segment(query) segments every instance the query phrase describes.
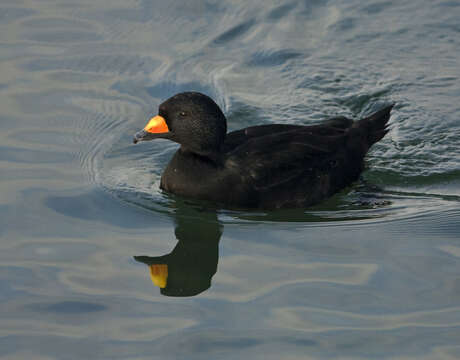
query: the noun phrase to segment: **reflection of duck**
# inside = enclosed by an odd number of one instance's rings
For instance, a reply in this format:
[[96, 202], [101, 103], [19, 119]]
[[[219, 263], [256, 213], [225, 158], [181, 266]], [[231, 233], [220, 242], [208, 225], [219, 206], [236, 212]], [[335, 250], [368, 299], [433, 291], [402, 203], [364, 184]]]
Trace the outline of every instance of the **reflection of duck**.
[[163, 138], [177, 142], [181, 145], [161, 177], [161, 188], [169, 192], [192, 198], [214, 201], [228, 206], [264, 208], [303, 207], [317, 203], [355, 181], [363, 169], [363, 160], [369, 148], [387, 133], [386, 125], [389, 119], [392, 106], [388, 106], [368, 117], [356, 122], [344, 117], [333, 118], [323, 124], [310, 126], [275, 124], [251, 127], [226, 134], [226, 118], [215, 102], [205, 95], [195, 92], [179, 93], [159, 105], [159, 115], [152, 118], [145, 128], [135, 135], [134, 142]]
[[210, 288], [212, 276], [217, 272], [218, 256], [218, 245], [222, 232], [222, 228], [218, 221], [216, 213], [209, 213], [201, 212], [197, 214], [195, 209], [184, 207], [179, 209], [176, 219], [176, 225], [175, 234], [178, 242], [172, 252], [166, 255], [157, 257], [143, 256], [134, 256], [135, 260], [148, 265], [152, 282], [161, 289], [162, 294], [168, 296], [194, 296]]

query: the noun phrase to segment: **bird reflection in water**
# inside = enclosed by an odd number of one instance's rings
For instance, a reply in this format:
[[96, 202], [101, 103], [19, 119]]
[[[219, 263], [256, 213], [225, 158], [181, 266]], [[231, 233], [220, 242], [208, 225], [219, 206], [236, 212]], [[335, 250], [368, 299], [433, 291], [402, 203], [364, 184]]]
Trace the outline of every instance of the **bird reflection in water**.
[[166, 255], [154, 257], [150, 256], [134, 256], [135, 260], [148, 265], [151, 279], [154, 285], [158, 286], [162, 294], [166, 296], [183, 297], [197, 295], [208, 289], [211, 285], [211, 279], [217, 270], [218, 260], [218, 245], [223, 229], [222, 224], [218, 221], [216, 213], [211, 211], [201, 211], [189, 206], [181, 205], [177, 210], [175, 220], [176, 224], [175, 233], [178, 242], [172, 252]]

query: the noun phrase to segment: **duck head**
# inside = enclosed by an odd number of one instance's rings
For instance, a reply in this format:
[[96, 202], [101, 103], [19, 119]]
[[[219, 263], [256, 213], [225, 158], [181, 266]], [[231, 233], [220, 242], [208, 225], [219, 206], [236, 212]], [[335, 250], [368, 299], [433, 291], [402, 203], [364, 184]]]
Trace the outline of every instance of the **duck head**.
[[226, 118], [217, 104], [209, 97], [203, 94], [196, 92], [183, 92], [175, 95], [159, 105], [159, 114], [151, 119], [143, 129], [134, 135], [134, 143], [161, 138], [170, 140], [179, 143], [182, 149], [205, 156], [209, 154], [216, 153], [220, 151], [226, 135]]

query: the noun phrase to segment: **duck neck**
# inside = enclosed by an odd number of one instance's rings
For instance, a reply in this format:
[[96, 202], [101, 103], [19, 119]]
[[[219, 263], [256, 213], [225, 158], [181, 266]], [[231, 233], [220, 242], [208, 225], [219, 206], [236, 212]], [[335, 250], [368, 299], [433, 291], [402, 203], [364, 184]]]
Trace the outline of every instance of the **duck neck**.
[[204, 162], [209, 163], [215, 166], [222, 166], [223, 162], [222, 152], [220, 151], [199, 151], [191, 150], [188, 148], [182, 145], [179, 150], [183, 156], [190, 156]]

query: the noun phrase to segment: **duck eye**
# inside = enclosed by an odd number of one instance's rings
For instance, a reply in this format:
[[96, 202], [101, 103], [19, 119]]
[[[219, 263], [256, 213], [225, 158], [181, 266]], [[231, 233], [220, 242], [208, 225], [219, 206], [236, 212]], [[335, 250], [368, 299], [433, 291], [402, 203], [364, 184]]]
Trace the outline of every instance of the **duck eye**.
[[186, 116], [186, 112], [180, 112], [179, 115], [183, 117]]

